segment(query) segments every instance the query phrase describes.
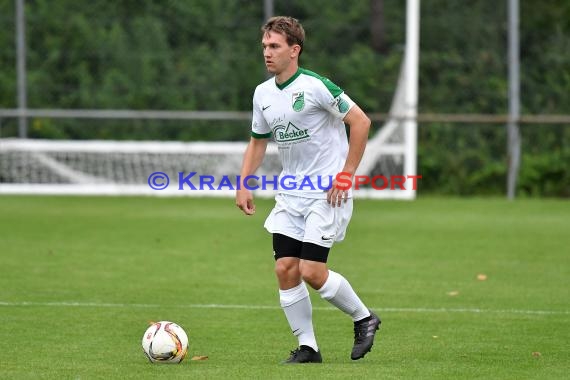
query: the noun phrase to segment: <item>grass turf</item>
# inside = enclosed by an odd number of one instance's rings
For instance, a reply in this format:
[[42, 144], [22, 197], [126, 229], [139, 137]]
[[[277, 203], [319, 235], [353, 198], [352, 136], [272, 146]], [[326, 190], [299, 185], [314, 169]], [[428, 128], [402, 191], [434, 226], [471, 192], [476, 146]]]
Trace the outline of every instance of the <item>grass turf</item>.
[[[372, 353], [357, 363], [349, 359], [352, 337], [351, 320], [311, 292], [316, 333], [325, 364], [286, 367], [278, 364], [296, 344], [278, 304], [270, 237], [261, 227], [273, 201], [257, 199], [258, 213], [253, 217], [242, 216], [230, 199], [53, 197], [0, 197], [0, 350], [0, 378], [60, 379], [159, 378], [285, 378], [456, 378], [547, 379], [566, 378], [570, 368], [569, 246], [570, 202], [561, 200], [421, 199], [413, 202], [357, 201], [346, 241], [333, 247], [328, 264], [347, 277], [366, 304], [378, 311], [384, 322]], [[169, 366], [148, 364], [139, 345], [148, 322], [167, 319], [183, 325], [190, 338], [190, 355], [207, 355], [210, 359]], [[477, 280], [478, 274], [486, 274], [486, 280]]]

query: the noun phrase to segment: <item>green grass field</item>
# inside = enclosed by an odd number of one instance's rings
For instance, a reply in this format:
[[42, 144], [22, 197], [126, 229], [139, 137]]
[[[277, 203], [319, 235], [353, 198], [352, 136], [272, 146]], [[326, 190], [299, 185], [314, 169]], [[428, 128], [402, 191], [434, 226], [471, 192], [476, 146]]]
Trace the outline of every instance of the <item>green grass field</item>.
[[[243, 217], [231, 199], [153, 198], [23, 197], [0, 197], [0, 379], [163, 379], [180, 378], [205, 379], [349, 379], [563, 379], [570, 373], [570, 202], [561, 200], [421, 199], [413, 202], [357, 201], [346, 241], [334, 247], [328, 264], [347, 277], [367, 305], [375, 309], [384, 321], [373, 351], [364, 359], [353, 363], [349, 357], [352, 341], [352, 320], [312, 293], [315, 329], [324, 360], [323, 365], [285, 366], [278, 364], [296, 344], [278, 303], [270, 236], [261, 228], [273, 201], [258, 199], [256, 216]], [[168, 366], [148, 364], [139, 344], [149, 321], [172, 320], [183, 326], [191, 339], [189, 356], [207, 355], [210, 359]], [[486, 280], [476, 278], [484, 273]]]

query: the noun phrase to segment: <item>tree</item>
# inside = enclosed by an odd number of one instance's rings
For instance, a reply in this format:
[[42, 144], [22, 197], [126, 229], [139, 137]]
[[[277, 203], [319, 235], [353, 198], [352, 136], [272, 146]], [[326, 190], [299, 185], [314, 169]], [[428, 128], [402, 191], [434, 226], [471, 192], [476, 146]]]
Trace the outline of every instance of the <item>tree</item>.
[[370, 27], [371, 35], [371, 46], [377, 53], [384, 54], [388, 53], [388, 47], [386, 43], [385, 27], [384, 10], [384, 0], [370, 0], [371, 28]]

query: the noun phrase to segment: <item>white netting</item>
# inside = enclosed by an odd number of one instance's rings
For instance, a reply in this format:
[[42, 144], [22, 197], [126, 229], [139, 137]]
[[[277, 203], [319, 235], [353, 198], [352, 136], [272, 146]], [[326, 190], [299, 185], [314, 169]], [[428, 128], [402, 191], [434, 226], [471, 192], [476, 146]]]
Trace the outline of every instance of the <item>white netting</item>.
[[[14, 139], [0, 139], [0, 194], [70, 194], [192, 196], [234, 196], [235, 192], [230, 186], [219, 186], [225, 176], [235, 187], [247, 142], [193, 142], [189, 143], [129, 141], [69, 141]], [[392, 116], [368, 143], [358, 174], [371, 177], [381, 175], [389, 179], [395, 175], [416, 174], [410, 168], [410, 162], [415, 165], [415, 143], [406, 132], [406, 128], [415, 128], [415, 121], [395, 117], [406, 112], [403, 95], [405, 78], [403, 70], [390, 112]], [[375, 190], [368, 185], [353, 193], [358, 197], [413, 199], [416, 193], [410, 188], [411, 182], [406, 181], [406, 190], [396, 189]], [[257, 171], [256, 176], [271, 178], [279, 174], [281, 169], [275, 144], [270, 143], [262, 167]], [[157, 190], [150, 187], [149, 176], [156, 172], [162, 172], [168, 176], [170, 183], [165, 190]], [[189, 180], [196, 189], [186, 186], [180, 187], [180, 176], [185, 177], [191, 173], [197, 173]], [[272, 185], [256, 192], [256, 196], [274, 196]], [[200, 186], [202, 176], [211, 176], [215, 181], [209, 185]], [[165, 179], [159, 179], [158, 184], [163, 183]]]
[[[246, 143], [222, 143], [127, 142], [107, 141], [56, 141], [34, 140], [0, 139], [0, 192], [47, 193], [139, 194], [175, 195], [175, 191], [180, 192], [177, 185], [161, 191], [151, 189], [147, 180], [153, 172], [163, 172], [176, 184], [180, 174], [184, 177], [193, 172], [197, 174], [189, 181], [199, 187], [198, 176], [213, 176], [216, 180], [212, 186], [217, 187], [219, 180], [226, 175], [234, 185], [239, 174], [244, 151], [246, 147]], [[269, 145], [266, 158], [258, 174], [272, 176], [280, 172], [276, 146]], [[226, 192], [208, 194], [209, 186], [203, 186], [207, 190], [195, 192], [204, 195], [224, 195]], [[232, 190], [227, 185], [224, 190]]]
[[[358, 169], [358, 175], [364, 175], [372, 177], [382, 175], [389, 179], [395, 176], [416, 175], [416, 150], [415, 131], [418, 123], [415, 121], [416, 109], [407, 106], [405, 92], [408, 79], [405, 62], [403, 62], [396, 91], [392, 103], [388, 120], [378, 132], [368, 141], [366, 150]], [[359, 192], [365, 197], [374, 198], [385, 198], [414, 199], [416, 191], [411, 186], [411, 181], [406, 180], [405, 190], [384, 190], [380, 191], [368, 188]], [[414, 131], [411, 135], [409, 130]]]
[[[219, 188], [220, 180], [226, 177], [235, 185], [247, 143], [221, 143], [124, 142], [110, 141], [58, 141], [19, 139], [0, 139], [0, 193], [75, 194], [104, 194], [193, 195], [233, 196], [234, 192], [227, 186]], [[404, 151], [401, 145], [386, 144], [387, 150], [382, 151], [382, 146], [377, 147], [377, 137], [372, 139], [360, 174], [376, 175], [381, 174], [387, 176], [404, 173]], [[270, 143], [263, 164], [255, 175], [272, 178], [281, 172], [276, 145]], [[153, 190], [149, 184], [149, 176], [155, 172], [163, 172], [171, 179], [171, 186], [164, 190]], [[189, 180], [198, 190], [185, 186], [183, 191], [178, 189], [180, 174], [184, 177], [192, 173], [197, 173]], [[396, 191], [383, 191], [378, 194], [363, 194], [370, 190], [364, 190], [362, 195], [370, 197], [403, 197]], [[212, 192], [207, 184], [200, 189], [201, 176], [212, 176], [215, 180], [212, 185], [216, 190]], [[257, 195], [273, 196], [273, 191], [258, 191]], [[372, 150], [378, 148], [381, 154], [374, 154]]]
[[[196, 195], [226, 196], [235, 194], [230, 187], [223, 185], [219, 191], [220, 180], [225, 176], [235, 185], [247, 143], [181, 143], [159, 142], [73, 141], [24, 140], [16, 139], [0, 139], [0, 193], [77, 194], [103, 194]], [[367, 171], [371, 175], [382, 174], [386, 176], [403, 173], [403, 151], [380, 154]], [[269, 144], [264, 163], [255, 175], [273, 178], [281, 169], [275, 145]], [[149, 185], [149, 176], [155, 172], [163, 172], [171, 179], [171, 186], [164, 190], [153, 190]], [[194, 191], [186, 185], [183, 192], [178, 188], [180, 173], [184, 177], [193, 172], [197, 173], [189, 181], [199, 190]], [[201, 176], [213, 176], [214, 192], [205, 184], [200, 191], [200, 180]], [[366, 196], [398, 197], [394, 191], [384, 191], [384, 194]], [[257, 195], [273, 196], [274, 192], [259, 190]]]
[[[246, 142], [217, 142], [205, 143], [90, 141], [71, 141], [0, 139], [0, 194], [55, 194], [166, 195], [183, 195], [234, 196], [235, 192], [230, 186], [220, 186], [225, 177], [232, 184], [236, 184], [246, 146]], [[369, 142], [357, 174], [370, 177], [379, 176], [385, 177], [415, 175], [416, 156], [417, 42], [406, 42], [406, 53], [388, 121]], [[405, 189], [389, 189], [379, 190], [368, 187], [354, 192], [356, 197], [413, 199], [416, 193], [407, 180]], [[270, 143], [262, 166], [256, 174], [260, 177], [272, 178], [281, 172], [276, 146]], [[173, 182], [164, 190], [153, 190], [149, 176], [156, 172], [163, 172]], [[180, 190], [180, 178], [196, 172], [191, 181], [198, 190], [185, 186]], [[202, 187], [198, 177], [210, 175], [214, 182]], [[273, 196], [276, 191], [268, 190], [258, 190], [256, 196]], [[157, 184], [163, 184], [166, 178], [158, 178]], [[419, 24], [415, 21], [406, 25]]]

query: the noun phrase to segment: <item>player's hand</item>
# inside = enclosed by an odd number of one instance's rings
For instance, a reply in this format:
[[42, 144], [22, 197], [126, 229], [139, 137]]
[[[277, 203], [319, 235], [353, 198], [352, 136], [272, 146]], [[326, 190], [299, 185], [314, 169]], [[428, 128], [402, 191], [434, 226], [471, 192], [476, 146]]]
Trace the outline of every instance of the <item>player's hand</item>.
[[247, 215], [253, 215], [255, 212], [255, 205], [253, 200], [253, 196], [250, 190], [246, 189], [240, 189], [236, 191], [236, 206], [240, 209]]
[[332, 183], [332, 187], [328, 190], [327, 195], [327, 202], [333, 207], [341, 207], [342, 203], [346, 203], [348, 199], [348, 195], [349, 187], [346, 186], [346, 183], [339, 184], [336, 179]]

